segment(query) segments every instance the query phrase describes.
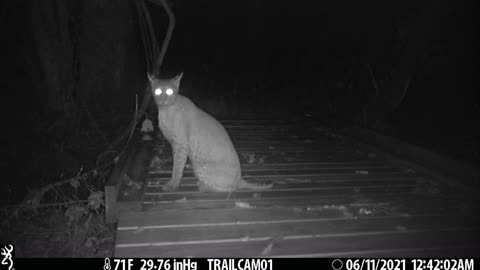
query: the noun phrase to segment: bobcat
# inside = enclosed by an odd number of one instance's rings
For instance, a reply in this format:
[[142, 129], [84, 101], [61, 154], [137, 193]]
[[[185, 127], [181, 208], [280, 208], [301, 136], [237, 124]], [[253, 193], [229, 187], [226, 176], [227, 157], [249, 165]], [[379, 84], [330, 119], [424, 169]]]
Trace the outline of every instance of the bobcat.
[[186, 161], [188, 156], [192, 164], [194, 173], [199, 180], [199, 191], [212, 191], [229, 192], [238, 189], [267, 189], [273, 185], [258, 185], [246, 182], [242, 179], [238, 155], [227, 132], [221, 124], [207, 113], [197, 107], [187, 98], [179, 94], [179, 87], [183, 72], [171, 79], [159, 79], [148, 72], [149, 79], [155, 102], [158, 108], [158, 124], [161, 131], [172, 147], [173, 157], [172, 179], [163, 186], [163, 191], [173, 191], [179, 187]]

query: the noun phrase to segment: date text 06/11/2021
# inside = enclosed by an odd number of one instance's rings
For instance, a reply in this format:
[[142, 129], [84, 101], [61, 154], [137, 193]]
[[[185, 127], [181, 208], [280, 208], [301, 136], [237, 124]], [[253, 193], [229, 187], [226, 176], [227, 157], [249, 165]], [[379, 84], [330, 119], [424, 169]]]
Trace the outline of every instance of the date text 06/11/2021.
[[411, 270], [409, 269], [418, 270], [474, 270], [474, 259], [459, 259], [461, 258], [453, 259], [430, 259], [432, 258], [414, 259], [347, 259], [344, 261], [337, 259], [332, 262], [333, 269], [338, 270]]

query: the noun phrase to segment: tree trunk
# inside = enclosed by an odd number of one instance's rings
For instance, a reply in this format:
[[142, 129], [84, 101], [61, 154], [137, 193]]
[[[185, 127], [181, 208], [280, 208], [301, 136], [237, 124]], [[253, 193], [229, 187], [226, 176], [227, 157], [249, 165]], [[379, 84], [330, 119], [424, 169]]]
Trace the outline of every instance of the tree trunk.
[[424, 55], [428, 52], [428, 48], [432, 39], [438, 31], [438, 25], [446, 12], [448, 11], [448, 7], [440, 0], [433, 0], [425, 3], [419, 12], [418, 16], [404, 27], [407, 29], [399, 29], [408, 33], [405, 46], [397, 64], [391, 73], [391, 78], [390, 83], [383, 85], [378, 96], [371, 96], [367, 111], [369, 124], [374, 126], [383, 122], [388, 118], [389, 114], [396, 110], [401, 104], [406, 94], [417, 69]]
[[[125, 101], [124, 106], [133, 105], [131, 91], [124, 91], [128, 84], [126, 79], [130, 78], [131, 71], [127, 68], [128, 58], [127, 59], [129, 44], [128, 39], [131, 38], [133, 23], [131, 19], [130, 8], [130, 1], [84, 1], [82, 4], [82, 9], [80, 17], [82, 18], [81, 25], [78, 54], [79, 54], [79, 91], [78, 95], [85, 104], [102, 106], [100, 104], [110, 100]], [[129, 55], [135, 55], [134, 51]]]
[[43, 76], [46, 89], [46, 102], [48, 107], [56, 111], [66, 112], [67, 101], [71, 93], [72, 73], [72, 46], [68, 29], [68, 10], [66, 6], [66, 2], [61, 0], [47, 0], [43, 1], [32, 1], [31, 11], [32, 15], [32, 26], [34, 37], [34, 46], [39, 59], [41, 72]]

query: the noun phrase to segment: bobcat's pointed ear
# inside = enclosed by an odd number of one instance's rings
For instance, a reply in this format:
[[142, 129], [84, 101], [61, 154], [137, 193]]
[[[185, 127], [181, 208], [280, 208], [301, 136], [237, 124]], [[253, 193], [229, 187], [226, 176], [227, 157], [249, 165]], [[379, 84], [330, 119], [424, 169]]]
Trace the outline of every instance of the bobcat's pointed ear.
[[173, 80], [178, 81], [180, 81], [183, 75], [183, 72], [182, 72], [176, 76]]
[[180, 81], [183, 75], [183, 72], [182, 72], [176, 76], [172, 79], [173, 82], [177, 88], [179, 87]]
[[149, 72], [147, 72], [147, 76], [150, 82], [153, 82], [155, 80], [155, 76], [153, 75]]

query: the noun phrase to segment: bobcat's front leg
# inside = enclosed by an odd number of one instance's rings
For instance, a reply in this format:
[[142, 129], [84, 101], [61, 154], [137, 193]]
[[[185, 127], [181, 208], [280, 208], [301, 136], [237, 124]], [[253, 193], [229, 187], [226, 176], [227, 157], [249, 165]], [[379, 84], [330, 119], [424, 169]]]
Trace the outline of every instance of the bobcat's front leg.
[[182, 179], [184, 169], [187, 157], [188, 148], [180, 146], [175, 146], [177, 147], [172, 147], [173, 153], [173, 162], [172, 179], [163, 186], [163, 190], [166, 191], [172, 191], [177, 189], [180, 184], [180, 182]]

